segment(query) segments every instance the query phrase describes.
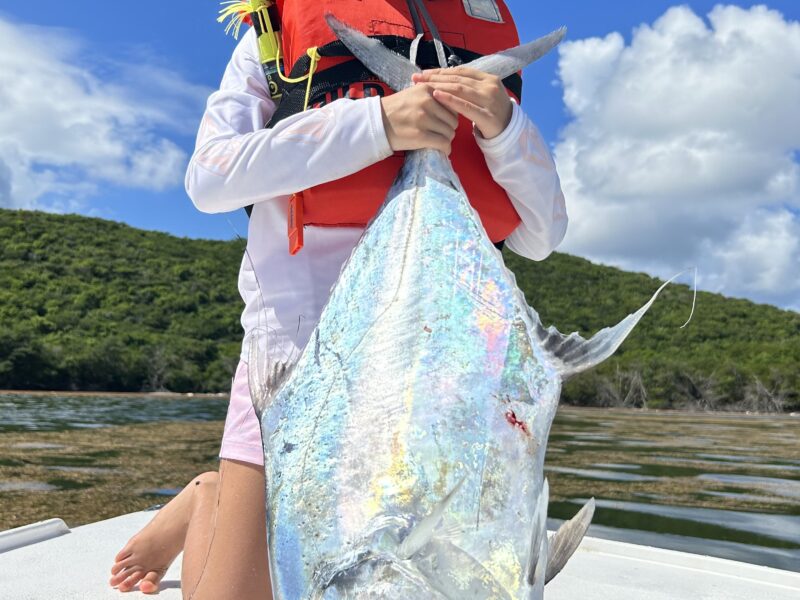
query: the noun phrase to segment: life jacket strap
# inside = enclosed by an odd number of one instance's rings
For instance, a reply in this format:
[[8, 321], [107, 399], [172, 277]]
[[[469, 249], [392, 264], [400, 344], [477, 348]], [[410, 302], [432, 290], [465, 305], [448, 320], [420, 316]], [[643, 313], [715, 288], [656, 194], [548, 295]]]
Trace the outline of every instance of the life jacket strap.
[[[424, 0], [406, 0], [415, 28], [416, 35], [424, 34], [424, 30], [420, 21], [420, 17], [424, 20], [431, 35], [435, 50], [439, 68], [445, 68], [447, 65], [447, 61], [442, 40], [437, 27], [433, 19], [425, 6]], [[416, 63], [416, 56], [412, 49], [411, 61]]]

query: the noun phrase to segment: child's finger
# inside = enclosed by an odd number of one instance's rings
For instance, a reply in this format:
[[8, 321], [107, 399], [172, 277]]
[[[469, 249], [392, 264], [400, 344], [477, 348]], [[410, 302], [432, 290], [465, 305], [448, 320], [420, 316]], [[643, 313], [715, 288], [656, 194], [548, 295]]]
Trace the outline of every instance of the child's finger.
[[448, 92], [436, 89], [433, 93], [435, 98], [447, 107], [453, 110], [479, 126], [490, 116], [486, 110], [463, 98], [454, 95]]
[[441, 72], [428, 74], [422, 73], [412, 75], [412, 81], [415, 83], [429, 83], [433, 84], [444, 83], [450, 83], [473, 87], [481, 85], [479, 80], [455, 73], [449, 70], [445, 70]]
[[466, 66], [457, 66], [444, 69], [428, 69], [424, 70], [419, 74], [415, 74], [415, 77], [422, 77], [423, 82], [428, 77], [446, 75], [454, 75], [476, 80], [483, 80], [489, 75], [476, 69]]
[[434, 132], [429, 131], [425, 135], [422, 141], [422, 147], [437, 149], [448, 155], [450, 154], [452, 147], [450, 138]]
[[448, 93], [478, 106], [484, 106], [488, 104], [490, 99], [479, 89], [458, 83], [432, 83], [432, 87], [436, 90]]
[[433, 115], [428, 115], [428, 117], [422, 120], [420, 124], [429, 132], [435, 133], [450, 140], [453, 139], [455, 132], [455, 127], [451, 126], [448, 122], [442, 120]]
[[436, 100], [429, 108], [430, 114], [454, 129], [458, 126], [458, 115], [453, 111]]

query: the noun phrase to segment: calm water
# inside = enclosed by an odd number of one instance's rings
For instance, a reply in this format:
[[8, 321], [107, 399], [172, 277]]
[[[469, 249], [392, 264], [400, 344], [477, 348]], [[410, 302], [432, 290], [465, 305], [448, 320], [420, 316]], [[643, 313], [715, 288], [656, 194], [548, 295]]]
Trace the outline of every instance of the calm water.
[[57, 431], [92, 428], [162, 421], [203, 421], [224, 420], [227, 408], [227, 398], [202, 396], [196, 397], [174, 396], [120, 395], [111, 396], [77, 395], [0, 395], [0, 433], [14, 431]]
[[[597, 508], [590, 535], [740, 560], [800, 572], [800, 418], [693, 414], [563, 408], [554, 424], [549, 444], [546, 471], [551, 484], [550, 526], [572, 516], [591, 495], [596, 498]], [[227, 401], [217, 398], [158, 398], [139, 396], [0, 395], [0, 467], [3, 463], [3, 433], [26, 431], [60, 431], [162, 421], [221, 421], [225, 416]], [[4, 492], [23, 489], [20, 483], [0, 479], [0, 503]], [[27, 481], [29, 493], [49, 493], [54, 487]], [[180, 490], [168, 488], [149, 491], [155, 498], [172, 496]], [[54, 468], [88, 468], [58, 465], [54, 458]]]
[[545, 469], [557, 497], [550, 505], [549, 516], [559, 519], [570, 518], [590, 495], [596, 497], [597, 507], [590, 534], [594, 536], [722, 557], [786, 569], [800, 571], [800, 418], [787, 416], [780, 417], [603, 410], [562, 408], [551, 433]]

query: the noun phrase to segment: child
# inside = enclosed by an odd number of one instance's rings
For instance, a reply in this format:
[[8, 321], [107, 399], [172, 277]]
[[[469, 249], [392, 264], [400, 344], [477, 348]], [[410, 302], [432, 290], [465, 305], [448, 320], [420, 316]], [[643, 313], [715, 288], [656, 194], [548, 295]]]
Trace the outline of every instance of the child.
[[[200, 474], [119, 552], [112, 568], [111, 584], [126, 592], [139, 583], [141, 591], [154, 594], [171, 561], [183, 550], [182, 587], [185, 599], [260, 599], [271, 598], [266, 545], [263, 458], [259, 425], [249, 397], [247, 371], [249, 340], [255, 331], [269, 331], [269, 354], [278, 358], [298, 357], [313, 331], [341, 267], [363, 232], [363, 225], [343, 215], [340, 226], [300, 226], [304, 235], [302, 250], [290, 255], [286, 236], [290, 195], [331, 185], [327, 199], [346, 214], [351, 197], [362, 193], [359, 181], [366, 169], [402, 150], [434, 148], [449, 154], [461, 149], [464, 139], [455, 137], [460, 115], [475, 124], [468, 143], [478, 145], [487, 168], [502, 191], [496, 202], [513, 207], [514, 225], [505, 242], [511, 250], [534, 260], [544, 260], [560, 242], [566, 230], [567, 218], [557, 173], [545, 143], [534, 126], [498, 79], [465, 67], [428, 71], [415, 77], [416, 85], [395, 94], [323, 102], [312, 98], [312, 108], [291, 114], [265, 130], [276, 109], [262, 68], [255, 31], [250, 29], [237, 45], [218, 91], [211, 94], [186, 176], [186, 191], [201, 212], [225, 212], [253, 205], [249, 227], [247, 251], [240, 267], [239, 288], [245, 304], [242, 320], [244, 339], [241, 359], [234, 378], [220, 454], [220, 471]], [[498, 19], [513, 23], [501, 0], [438, 0], [429, 4], [436, 23], [457, 11], [470, 28], [487, 27], [486, 7], [494, 7]], [[292, 25], [290, 0], [281, 2], [284, 39], [302, 34], [300, 17]], [[401, 34], [415, 21], [413, 4], [423, 0], [410, 0]], [[398, 7], [385, 0], [363, 0], [380, 9]], [[479, 213], [489, 232], [491, 208]], [[469, 12], [477, 4], [484, 12], [479, 20]], [[345, 9], [350, 0], [337, 0]]]

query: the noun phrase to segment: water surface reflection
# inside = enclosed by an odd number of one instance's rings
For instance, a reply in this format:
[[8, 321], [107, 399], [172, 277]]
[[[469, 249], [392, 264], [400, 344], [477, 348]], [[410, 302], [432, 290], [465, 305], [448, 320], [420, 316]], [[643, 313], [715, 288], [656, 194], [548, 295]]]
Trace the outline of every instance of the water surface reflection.
[[[597, 509], [590, 535], [716, 556], [800, 571], [800, 418], [572, 408], [562, 407], [553, 425], [545, 468], [551, 487], [550, 526], [573, 515], [589, 496], [597, 498]], [[0, 530], [49, 517], [61, 517], [73, 526], [164, 503], [198, 473], [215, 468], [227, 401], [217, 398], [164, 398], [148, 396], [66, 396], [50, 395], [0, 395]]]
[[800, 417], [581, 409], [562, 407], [553, 426], [545, 468], [552, 487], [550, 516], [556, 520], [570, 518], [590, 495], [597, 498], [597, 509], [590, 534], [596, 536], [722, 557], [800, 571]]

